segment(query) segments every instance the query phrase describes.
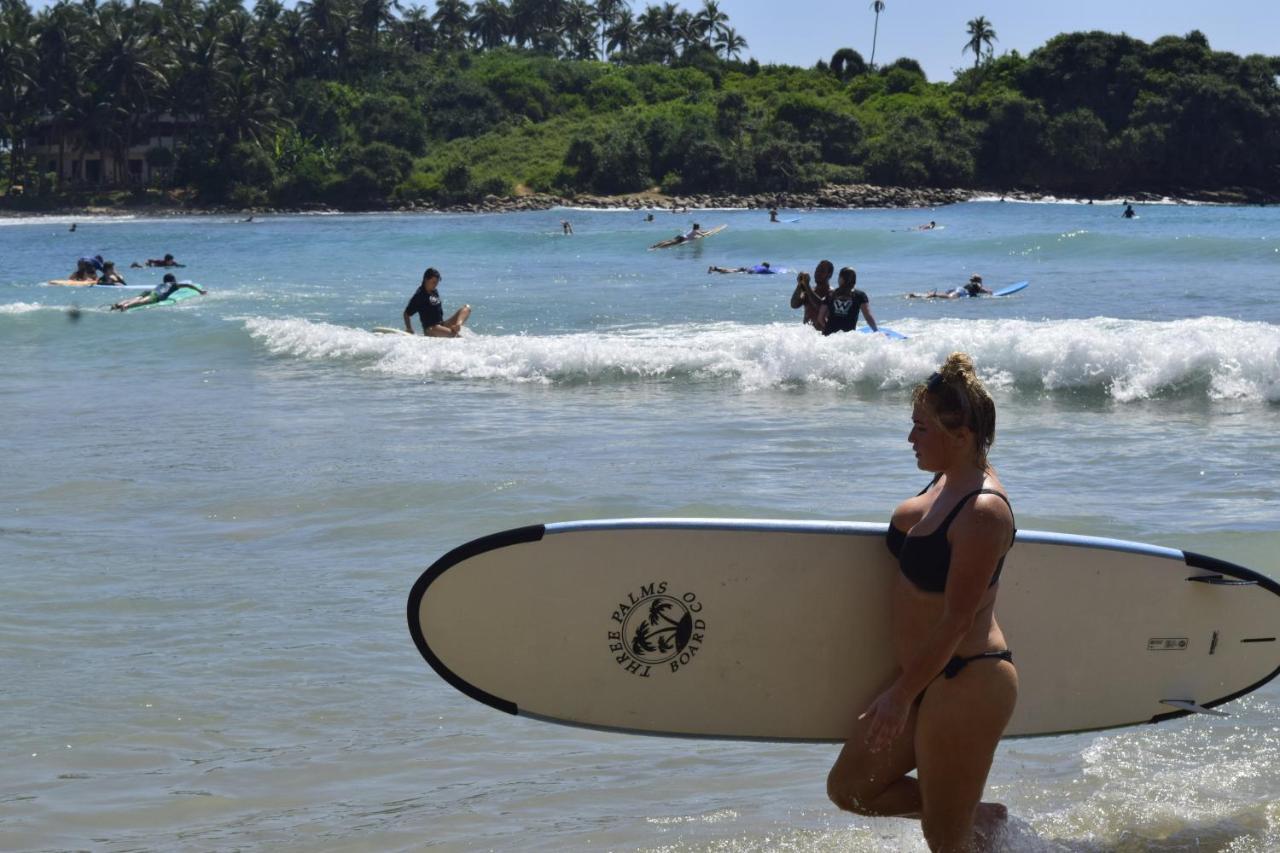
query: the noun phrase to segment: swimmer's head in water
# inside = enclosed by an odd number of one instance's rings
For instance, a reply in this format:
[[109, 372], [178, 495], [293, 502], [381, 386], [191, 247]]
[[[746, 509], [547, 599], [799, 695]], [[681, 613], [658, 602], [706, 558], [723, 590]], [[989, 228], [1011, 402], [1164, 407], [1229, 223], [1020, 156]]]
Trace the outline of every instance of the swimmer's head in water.
[[165, 283], [176, 283], [176, 277], [172, 274], [164, 274], [162, 281]]

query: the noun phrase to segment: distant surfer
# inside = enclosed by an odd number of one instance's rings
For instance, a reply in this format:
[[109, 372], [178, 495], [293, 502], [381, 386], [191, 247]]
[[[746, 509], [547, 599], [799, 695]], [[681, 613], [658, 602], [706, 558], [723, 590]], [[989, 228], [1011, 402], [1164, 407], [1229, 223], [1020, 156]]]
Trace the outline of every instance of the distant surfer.
[[778, 217], [778, 210], [774, 208], [769, 209], [770, 223], [777, 223], [780, 221]]
[[420, 286], [414, 293], [405, 308], [403, 314], [405, 329], [409, 334], [414, 334], [411, 318], [414, 313], [418, 314], [423, 330], [423, 336], [440, 337], [458, 337], [471, 312], [471, 306], [465, 305], [446, 320], [443, 319], [443, 304], [438, 291], [438, 285], [442, 278], [440, 273], [434, 268], [427, 268], [424, 272]]
[[[145, 267], [175, 268], [173, 267], [181, 268], [186, 266], [177, 262], [172, 254], [166, 254], [160, 259], [147, 259], [145, 262]], [[140, 268], [144, 265], [133, 261], [131, 267], [136, 268]]]
[[949, 299], [975, 297], [993, 294], [993, 291], [984, 286], [981, 275], [973, 274], [965, 285], [950, 290], [940, 291], [935, 289], [927, 293], [907, 293], [905, 298], [944, 299]]
[[736, 267], [732, 268], [713, 266], [708, 266], [708, 274], [712, 273], [731, 274], [739, 273], [767, 275], [772, 274], [777, 274], [777, 270], [772, 268], [769, 262], [764, 261], [757, 265], [749, 267]]
[[75, 232], [77, 228], [77, 224], [75, 223], [71, 223], [69, 230], [69, 232]]
[[831, 292], [829, 301], [821, 308], [818, 326], [825, 337], [838, 332], [848, 332], [856, 329], [859, 312], [864, 317], [873, 331], [878, 331], [878, 326], [869, 308], [869, 298], [866, 293], [856, 288], [856, 271], [848, 266], [840, 270], [837, 288]]
[[937, 228], [937, 224], [935, 220], [930, 220], [927, 224], [921, 225], [917, 227], [917, 230], [932, 230]]
[[653, 222], [655, 218], [653, 213], [651, 212], [646, 215], [644, 222]]
[[1136, 213], [1132, 205], [1126, 202], [1125, 210], [1123, 211], [1122, 216], [1127, 219], [1135, 218], [1137, 214]]
[[192, 283], [178, 283], [174, 275], [170, 273], [164, 275], [161, 285], [151, 290], [144, 291], [137, 296], [117, 303], [111, 306], [111, 310], [125, 311], [138, 306], [157, 303], [169, 298], [175, 291], [186, 288], [195, 290], [203, 296], [207, 291]]
[[664, 248], [677, 245], [707, 236], [709, 232], [703, 231], [698, 223], [694, 223], [691, 229], [687, 232], [677, 235], [673, 238], [661, 241], [649, 247], [650, 249]]
[[570, 222], [566, 219], [561, 220], [562, 232], [565, 235], [573, 235], [573, 229]]
[[831, 292], [830, 280], [834, 274], [834, 266], [830, 260], [822, 259], [815, 268], [813, 276], [814, 285], [810, 287], [808, 274], [803, 272], [797, 273], [797, 284], [790, 301], [790, 307], [793, 309], [804, 308], [802, 323], [814, 326], [816, 330], [823, 331], [820, 323], [822, 310], [829, 301]]
[[941, 369], [914, 389], [910, 440], [918, 468], [936, 475], [923, 492], [897, 506], [885, 539], [899, 566], [890, 601], [890, 645], [896, 666], [894, 680], [860, 715], [827, 780], [828, 796], [843, 810], [866, 816], [895, 816], [920, 819], [927, 846], [934, 850], [977, 850], [1008, 818], [1003, 804], [980, 802], [997, 744], [1015, 708], [1019, 678], [994, 611], [1000, 573], [1015, 532], [1014, 516], [1004, 489], [986, 458], [995, 433], [996, 408], [965, 353], [953, 353]]

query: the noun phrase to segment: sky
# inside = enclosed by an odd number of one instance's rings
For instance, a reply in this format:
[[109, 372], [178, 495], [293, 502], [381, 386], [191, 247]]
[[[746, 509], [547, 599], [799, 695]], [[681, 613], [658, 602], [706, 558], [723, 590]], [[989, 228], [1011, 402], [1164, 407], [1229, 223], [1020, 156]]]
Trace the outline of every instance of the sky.
[[[997, 33], [996, 54], [1017, 50], [1024, 56], [1058, 33], [1093, 30], [1127, 34], [1148, 42], [1163, 35], [1183, 35], [1196, 28], [1206, 35], [1212, 48], [1244, 55], [1255, 53], [1280, 55], [1280, 0], [1069, 0], [1055, 3], [1042, 0], [884, 0], [876, 49], [876, 62], [881, 65], [903, 56], [918, 60], [931, 81], [951, 81], [955, 70], [972, 65], [973, 55], [960, 52], [967, 40], [967, 22], [980, 15], [986, 17]], [[730, 16], [730, 24], [750, 43], [746, 53], [762, 62], [811, 66], [817, 59], [828, 59], [839, 47], [851, 47], [870, 60], [874, 17], [869, 0], [720, 0], [721, 9]], [[686, 0], [681, 5], [687, 8], [701, 7], [701, 1]], [[644, 0], [632, 0], [633, 10], [644, 6]]]

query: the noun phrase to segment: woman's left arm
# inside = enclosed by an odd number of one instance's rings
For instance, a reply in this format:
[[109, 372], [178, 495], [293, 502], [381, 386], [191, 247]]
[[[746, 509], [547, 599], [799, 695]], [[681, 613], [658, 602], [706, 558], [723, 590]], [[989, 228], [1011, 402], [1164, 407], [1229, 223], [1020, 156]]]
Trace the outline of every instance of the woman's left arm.
[[871, 718], [867, 738], [873, 752], [886, 746], [904, 729], [912, 703], [943, 670], [961, 641], [971, 629], [999, 560], [1007, 549], [1012, 525], [1012, 517], [1005, 502], [992, 495], [979, 495], [971, 508], [958, 516], [950, 531], [951, 556], [942, 615], [920, 647], [919, 651], [891, 686], [878, 697], [862, 716]]

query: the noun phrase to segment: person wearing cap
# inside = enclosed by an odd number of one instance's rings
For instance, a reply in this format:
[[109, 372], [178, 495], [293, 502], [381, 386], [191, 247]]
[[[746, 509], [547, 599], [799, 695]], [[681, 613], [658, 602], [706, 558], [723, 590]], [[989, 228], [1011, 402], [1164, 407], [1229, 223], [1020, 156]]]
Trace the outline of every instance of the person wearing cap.
[[173, 274], [169, 273], [164, 275], [161, 285], [152, 290], [144, 291], [136, 297], [111, 305], [111, 310], [125, 311], [138, 306], [160, 302], [168, 298], [176, 291], [183, 288], [192, 289], [203, 295], [208, 292], [193, 283], [179, 283]]
[[458, 337], [471, 312], [471, 306], [465, 305], [446, 320], [443, 317], [443, 304], [437, 287], [442, 278], [438, 270], [428, 267], [424, 272], [421, 285], [414, 293], [404, 310], [403, 317], [406, 332], [414, 334], [411, 318], [414, 313], [418, 314], [423, 330], [423, 336], [440, 337]]

